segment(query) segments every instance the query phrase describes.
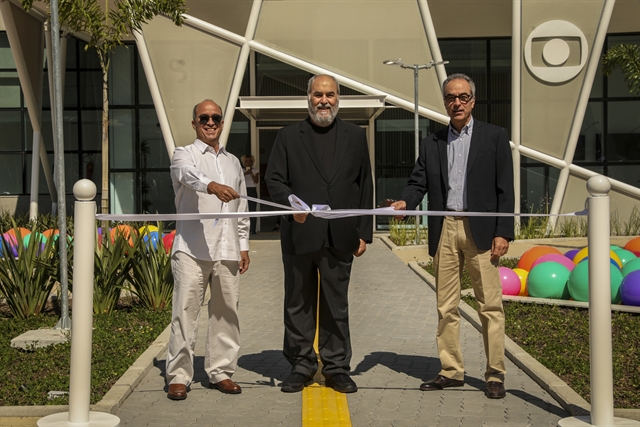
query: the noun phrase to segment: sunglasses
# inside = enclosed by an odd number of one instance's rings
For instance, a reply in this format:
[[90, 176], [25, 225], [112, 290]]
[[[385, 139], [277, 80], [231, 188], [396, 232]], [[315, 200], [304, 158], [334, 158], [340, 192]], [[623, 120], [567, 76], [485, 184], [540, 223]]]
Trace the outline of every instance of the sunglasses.
[[198, 116], [198, 123], [203, 126], [210, 122], [209, 121], [209, 120], [213, 120], [214, 124], [218, 125], [219, 126], [222, 120], [222, 116], [218, 114], [214, 114], [210, 116], [206, 114], [203, 114]]

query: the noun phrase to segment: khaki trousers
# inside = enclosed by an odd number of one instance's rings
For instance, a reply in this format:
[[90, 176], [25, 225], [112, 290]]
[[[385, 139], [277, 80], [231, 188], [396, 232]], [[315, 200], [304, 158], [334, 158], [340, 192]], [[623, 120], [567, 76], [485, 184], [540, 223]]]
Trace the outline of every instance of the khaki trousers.
[[216, 383], [231, 377], [236, 369], [240, 345], [240, 335], [238, 314], [239, 276], [239, 261], [206, 261], [196, 259], [182, 252], [172, 254], [172, 269], [174, 280], [171, 332], [166, 361], [166, 380], [168, 384], [176, 383], [190, 385], [194, 375], [193, 360], [196, 341], [200, 309], [204, 301], [206, 287], [210, 288], [211, 297], [208, 304], [208, 330], [205, 354], [204, 367], [210, 382]]
[[491, 251], [479, 251], [475, 244], [471, 235], [468, 219], [464, 217], [448, 216], [444, 218], [443, 228], [438, 248], [434, 258], [435, 267], [438, 316], [437, 343], [442, 368], [440, 375], [457, 380], [464, 380], [464, 363], [459, 339], [460, 319], [459, 308], [462, 270], [465, 263], [470, 274], [475, 296], [478, 303], [478, 314], [481, 321], [485, 352], [487, 361], [486, 365], [485, 380], [503, 382], [505, 374], [504, 353], [504, 313], [502, 303], [502, 290], [497, 261], [492, 263], [490, 259]]

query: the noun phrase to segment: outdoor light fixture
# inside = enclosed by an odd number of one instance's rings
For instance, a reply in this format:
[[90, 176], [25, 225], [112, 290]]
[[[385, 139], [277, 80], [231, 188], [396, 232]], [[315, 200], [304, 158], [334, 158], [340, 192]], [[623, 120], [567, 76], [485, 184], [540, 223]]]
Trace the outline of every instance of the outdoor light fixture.
[[[384, 65], [398, 66], [404, 69], [410, 69], [414, 70], [414, 98], [415, 102], [414, 115], [415, 149], [415, 157], [417, 161], [419, 153], [419, 114], [418, 91], [418, 71], [422, 69], [429, 69], [437, 65], [443, 65], [448, 63], [448, 61], [436, 61], [434, 60], [426, 64], [421, 65], [417, 64], [410, 65], [403, 62], [401, 58], [394, 60], [391, 59], [383, 61]], [[419, 217], [416, 217], [416, 244], [420, 244], [419, 221]]]

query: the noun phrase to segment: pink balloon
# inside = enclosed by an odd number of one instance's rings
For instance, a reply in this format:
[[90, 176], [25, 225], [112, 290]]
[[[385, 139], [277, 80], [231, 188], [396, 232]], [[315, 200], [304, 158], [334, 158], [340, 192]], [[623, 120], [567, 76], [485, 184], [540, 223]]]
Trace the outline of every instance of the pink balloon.
[[499, 267], [499, 273], [502, 286], [502, 295], [511, 295], [516, 296], [519, 294], [521, 287], [521, 282], [519, 277], [516, 272], [506, 267]]
[[533, 263], [532, 268], [537, 265], [544, 262], [556, 262], [564, 266], [571, 272], [575, 266], [572, 260], [571, 260], [565, 256], [556, 254], [547, 254], [540, 257]]

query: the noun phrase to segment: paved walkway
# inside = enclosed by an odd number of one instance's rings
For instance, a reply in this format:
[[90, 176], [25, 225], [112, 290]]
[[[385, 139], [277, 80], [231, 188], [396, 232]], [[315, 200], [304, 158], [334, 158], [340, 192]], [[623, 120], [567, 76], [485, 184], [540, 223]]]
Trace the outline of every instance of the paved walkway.
[[[352, 426], [545, 426], [555, 426], [558, 420], [569, 416], [553, 398], [511, 362], [507, 359], [506, 398], [502, 400], [488, 400], [483, 393], [485, 360], [481, 335], [466, 320], [462, 319], [461, 334], [467, 371], [465, 388], [421, 393], [418, 388], [422, 381], [434, 377], [439, 371], [435, 335], [437, 316], [434, 292], [376, 237], [364, 256], [355, 260], [350, 288], [350, 314], [353, 351], [352, 374], [359, 387], [358, 393], [347, 395]], [[206, 306], [203, 308], [195, 361], [197, 375], [187, 400], [176, 402], [167, 400], [164, 379], [164, 354], [120, 408], [121, 426], [137, 427], [146, 426], [301, 426], [301, 393], [283, 394], [278, 387], [290, 370], [281, 352], [283, 334], [282, 317], [283, 284], [279, 241], [251, 242], [251, 267], [241, 280], [240, 309], [242, 344], [238, 370], [233, 378], [244, 388], [241, 395], [226, 395], [207, 388], [208, 381], [203, 371]]]

